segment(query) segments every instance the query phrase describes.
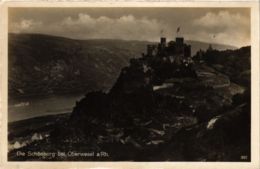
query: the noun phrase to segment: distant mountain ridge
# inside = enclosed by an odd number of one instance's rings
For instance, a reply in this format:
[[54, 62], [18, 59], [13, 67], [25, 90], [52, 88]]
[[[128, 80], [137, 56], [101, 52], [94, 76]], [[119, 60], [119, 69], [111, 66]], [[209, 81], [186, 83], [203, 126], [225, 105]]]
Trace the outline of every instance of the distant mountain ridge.
[[[55, 36], [38, 34], [14, 34], [10, 33], [9, 36], [8, 47], [9, 75], [8, 79], [9, 83], [9, 94], [14, 97], [18, 96], [39, 95], [51, 93], [78, 92], [96, 90], [108, 90], [110, 88], [117, 78], [121, 69], [128, 65], [129, 58], [134, 58], [141, 57], [141, 53], [146, 53], [146, 45], [155, 42], [139, 41], [113, 40], [105, 39], [78, 40]], [[187, 41], [192, 47], [192, 56], [200, 49], [204, 50], [208, 48], [209, 44], [207, 43], [192, 41]], [[212, 44], [212, 47], [219, 50], [234, 49], [234, 47], [224, 45]]]

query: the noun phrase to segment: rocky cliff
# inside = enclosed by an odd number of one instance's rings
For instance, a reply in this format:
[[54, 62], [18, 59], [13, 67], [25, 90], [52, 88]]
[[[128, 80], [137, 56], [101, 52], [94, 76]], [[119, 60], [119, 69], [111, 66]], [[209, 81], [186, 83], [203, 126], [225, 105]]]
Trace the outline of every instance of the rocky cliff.
[[[171, 160], [176, 161], [240, 161], [242, 153], [247, 156], [246, 161], [250, 160], [250, 85], [241, 82], [241, 84], [233, 82], [227, 72], [218, 70], [204, 58], [204, 62], [190, 61], [188, 64], [185, 60], [179, 64], [169, 61], [165, 61], [159, 54], [152, 57], [144, 56], [141, 58], [131, 60], [128, 67], [123, 68], [119, 77], [109, 93], [98, 92], [92, 92], [87, 94], [84, 99], [77, 103], [68, 122], [63, 126], [53, 132], [52, 139], [58, 141], [65, 137], [69, 140], [74, 140], [80, 136], [80, 140], [91, 147], [103, 150], [110, 155], [103, 160], [165, 161]], [[246, 50], [242, 49], [232, 52], [232, 57], [238, 58], [229, 61], [235, 63], [240, 55], [248, 58], [250, 53], [250, 47]], [[226, 62], [220, 64], [228, 70]], [[70, 127], [70, 133], [65, 129]], [[237, 71], [238, 75], [242, 72]]]

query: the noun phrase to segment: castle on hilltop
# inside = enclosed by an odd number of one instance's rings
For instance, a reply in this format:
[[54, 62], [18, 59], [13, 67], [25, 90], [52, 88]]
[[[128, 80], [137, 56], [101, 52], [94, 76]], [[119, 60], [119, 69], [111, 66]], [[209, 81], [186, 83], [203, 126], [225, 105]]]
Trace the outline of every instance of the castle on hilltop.
[[130, 65], [122, 69], [121, 73], [116, 83], [111, 90], [113, 94], [114, 93], [130, 93], [137, 90], [153, 90], [154, 85], [162, 85], [165, 80], [175, 78], [181, 78], [188, 77], [193, 78], [197, 76], [193, 68], [193, 62], [191, 56], [191, 46], [184, 43], [184, 37], [176, 37], [176, 41], [167, 42], [165, 37], [161, 37], [160, 41], [157, 45], [151, 44], [147, 45], [147, 51], [145, 55], [143, 52], [143, 56], [139, 58], [134, 58], [130, 59]]
[[147, 45], [147, 52], [145, 56], [146, 57], [157, 57], [161, 58], [165, 61], [167, 61], [167, 59], [170, 63], [174, 63], [178, 65], [179, 65], [182, 63], [191, 61], [191, 46], [184, 43], [184, 38], [182, 37], [176, 37], [176, 40], [174, 41], [167, 42], [165, 37], [161, 37], [160, 42], [158, 45], [150, 45], [152, 44]]

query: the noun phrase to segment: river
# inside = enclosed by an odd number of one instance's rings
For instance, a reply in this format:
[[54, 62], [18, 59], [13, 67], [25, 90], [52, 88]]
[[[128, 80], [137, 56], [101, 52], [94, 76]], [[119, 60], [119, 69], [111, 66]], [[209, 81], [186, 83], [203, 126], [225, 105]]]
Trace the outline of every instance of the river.
[[8, 122], [12, 122], [41, 116], [58, 114], [63, 113], [70, 113], [75, 105], [76, 101], [79, 101], [82, 97], [83, 99], [83, 95], [51, 95], [53, 96], [35, 97], [26, 98], [14, 99], [9, 99], [8, 108]]

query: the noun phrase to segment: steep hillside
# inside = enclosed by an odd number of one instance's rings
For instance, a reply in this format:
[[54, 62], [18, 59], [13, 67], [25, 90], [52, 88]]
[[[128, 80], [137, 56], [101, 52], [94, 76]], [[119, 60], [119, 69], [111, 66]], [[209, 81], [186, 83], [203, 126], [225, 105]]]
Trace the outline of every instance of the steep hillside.
[[120, 69], [128, 64], [129, 58], [140, 56], [141, 52], [145, 50], [145, 46], [144, 42], [133, 41], [107, 40], [92, 40], [80, 41], [57, 37], [42, 35], [33, 35], [25, 34], [19, 35], [9, 34], [9, 92], [12, 96], [35, 95], [39, 95], [49, 93], [90, 91], [91, 90], [105, 90], [109, 89], [117, 77]]
[[244, 86], [250, 86], [251, 74], [251, 58], [250, 56], [251, 52], [251, 48], [250, 46], [246, 46], [239, 49], [233, 50], [229, 50], [219, 51], [215, 49], [209, 49], [205, 51], [199, 51], [193, 58], [198, 61], [202, 60], [210, 66], [223, 73], [229, 76], [232, 81]]
[[[107, 40], [74, 40], [65, 38], [46, 35], [34, 34], [9, 34], [9, 51], [8, 49], [9, 55], [9, 92], [10, 96], [15, 97], [19, 96], [40, 95], [54, 93], [64, 93], [87, 92], [93, 90], [102, 90], [106, 91], [110, 88], [117, 78], [121, 69], [127, 65], [130, 58], [140, 57], [142, 52], [146, 52], [146, 46], [149, 42], [139, 41]], [[192, 54], [195, 54], [197, 50], [207, 48], [209, 44], [205, 43], [192, 41], [188, 41], [188, 43], [192, 45]], [[217, 45], [212, 46], [217, 49], [221, 49], [234, 48], [230, 46]]]

